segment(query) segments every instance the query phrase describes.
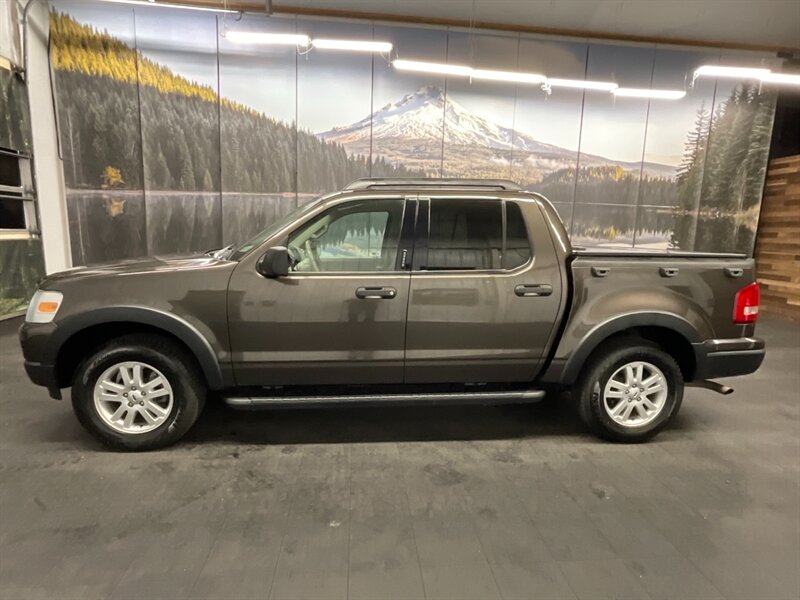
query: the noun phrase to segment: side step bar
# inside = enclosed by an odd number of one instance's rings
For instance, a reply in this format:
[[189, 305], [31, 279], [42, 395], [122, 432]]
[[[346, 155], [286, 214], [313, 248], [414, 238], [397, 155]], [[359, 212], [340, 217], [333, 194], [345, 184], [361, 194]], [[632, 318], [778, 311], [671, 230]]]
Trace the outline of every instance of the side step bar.
[[446, 403], [455, 404], [495, 404], [536, 402], [544, 398], [545, 392], [541, 390], [520, 390], [518, 391], [498, 391], [423, 393], [364, 394], [350, 395], [266, 396], [262, 397], [248, 396], [224, 397], [225, 403], [234, 409], [251, 410], [262, 408], [301, 407], [331, 405], [389, 405], [393, 404], [418, 405]]

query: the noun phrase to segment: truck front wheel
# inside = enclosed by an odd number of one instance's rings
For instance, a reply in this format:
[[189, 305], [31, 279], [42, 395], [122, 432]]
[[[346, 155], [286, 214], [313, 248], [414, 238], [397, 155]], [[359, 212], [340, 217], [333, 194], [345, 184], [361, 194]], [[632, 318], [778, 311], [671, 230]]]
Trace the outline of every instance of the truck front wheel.
[[166, 337], [150, 334], [131, 334], [112, 340], [97, 350], [79, 366], [73, 380], [72, 401], [74, 411], [84, 428], [105, 444], [118, 449], [132, 451], [152, 450], [170, 445], [182, 437], [196, 420], [202, 409], [205, 393], [201, 377], [191, 356], [179, 345]]
[[613, 441], [633, 443], [647, 441], [660, 431], [679, 410], [683, 395], [683, 377], [676, 361], [659, 347], [639, 338], [627, 338], [612, 343], [596, 352], [585, 367], [576, 389], [579, 411], [585, 423], [599, 436]]

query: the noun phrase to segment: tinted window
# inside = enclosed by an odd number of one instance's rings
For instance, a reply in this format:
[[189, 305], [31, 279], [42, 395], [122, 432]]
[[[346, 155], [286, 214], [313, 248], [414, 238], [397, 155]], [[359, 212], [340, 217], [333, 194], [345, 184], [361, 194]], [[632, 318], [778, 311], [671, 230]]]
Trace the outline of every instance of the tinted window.
[[294, 270], [298, 272], [365, 271], [391, 271], [395, 268], [403, 211], [403, 200], [374, 200], [344, 204], [331, 209], [301, 227], [289, 236], [289, 245], [300, 259]]
[[427, 266], [428, 270], [477, 270], [501, 268], [502, 234], [502, 203], [497, 201], [467, 200], [431, 200]]
[[0, 229], [26, 229], [26, 224], [23, 200], [19, 199], [0, 199]]
[[525, 223], [520, 207], [514, 202], [506, 202], [506, 240], [505, 253], [503, 257], [503, 269], [513, 269], [527, 263], [530, 259], [532, 254]]

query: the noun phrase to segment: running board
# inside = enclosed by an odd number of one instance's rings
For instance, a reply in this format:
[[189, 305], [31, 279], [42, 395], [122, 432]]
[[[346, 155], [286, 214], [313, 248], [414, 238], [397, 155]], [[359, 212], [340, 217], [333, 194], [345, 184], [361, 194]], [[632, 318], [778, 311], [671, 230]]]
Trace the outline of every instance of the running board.
[[365, 394], [349, 395], [268, 396], [260, 397], [250, 396], [244, 397], [240, 396], [224, 397], [225, 403], [234, 409], [251, 410], [262, 408], [305, 407], [317, 405], [387, 405], [394, 404], [407, 405], [444, 404], [483, 404], [532, 403], [542, 400], [545, 396], [545, 392], [541, 390], [520, 390], [518, 391], [501, 391], [422, 393]]

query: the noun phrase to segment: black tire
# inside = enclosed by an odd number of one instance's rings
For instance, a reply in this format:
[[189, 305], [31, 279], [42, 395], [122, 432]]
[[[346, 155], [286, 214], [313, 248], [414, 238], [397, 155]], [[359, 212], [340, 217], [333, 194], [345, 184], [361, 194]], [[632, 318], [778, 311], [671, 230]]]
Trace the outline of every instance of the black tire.
[[[632, 337], [613, 341], [603, 346], [593, 354], [585, 366], [574, 391], [579, 412], [583, 420], [598, 436], [611, 441], [629, 443], [645, 442], [655, 436], [678, 412], [683, 399], [684, 385], [682, 373], [675, 359], [655, 344], [639, 338]], [[654, 419], [642, 425], [634, 426], [620, 424], [611, 417], [605, 407], [603, 392], [608, 381], [618, 369], [634, 361], [644, 361], [657, 367], [663, 374], [667, 384], [667, 392], [663, 407]]]
[[[72, 386], [72, 401], [73, 409], [79, 421], [86, 430], [103, 443], [115, 449], [127, 451], [147, 451], [166, 447], [178, 441], [191, 427], [197, 419], [203, 408], [206, 392], [204, 380], [192, 356], [181, 346], [169, 338], [155, 334], [130, 334], [111, 340], [98, 349], [80, 364], [75, 373]], [[94, 397], [94, 388], [98, 378], [110, 367], [123, 361], [138, 361], [151, 365], [160, 371], [172, 387], [173, 403], [171, 411], [163, 423], [153, 430], [143, 433], [126, 433], [115, 430], [103, 421], [95, 408]]]

